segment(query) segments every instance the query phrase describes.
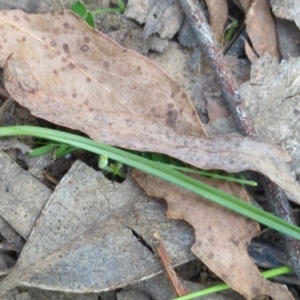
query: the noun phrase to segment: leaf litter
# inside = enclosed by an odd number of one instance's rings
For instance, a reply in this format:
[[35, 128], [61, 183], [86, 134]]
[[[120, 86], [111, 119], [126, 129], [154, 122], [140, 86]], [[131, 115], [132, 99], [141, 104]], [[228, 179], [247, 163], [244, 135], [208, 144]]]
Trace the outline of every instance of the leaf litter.
[[[165, 206], [163, 202], [154, 201], [128, 176], [125, 182], [121, 184], [111, 182], [104, 177], [102, 173], [95, 171], [78, 160], [72, 167], [69, 172], [61, 181], [47, 203], [20, 256], [14, 269], [1, 283], [1, 293], [16, 286], [36, 287], [41, 289], [71, 292], [98, 293], [104, 291], [114, 290], [152, 277], [161, 272], [161, 267], [159, 261], [151, 251], [151, 242], [153, 238], [153, 233], [157, 231], [163, 235], [166, 248], [175, 265], [190, 260], [193, 256], [189, 249], [194, 241], [192, 230], [187, 224], [180, 221], [168, 219], [165, 215], [164, 210]], [[135, 235], [141, 235], [149, 246], [143, 245]]]
[[[206, 154], [232, 143], [236, 154], [242, 150], [249, 153], [259, 147], [268, 154], [274, 153], [274, 160], [279, 162], [283, 158], [287, 162], [291, 159], [280, 149], [266, 144], [248, 141], [239, 137], [230, 137], [226, 139], [206, 139], [204, 131], [188, 99], [179, 87], [158, 68], [137, 54], [119, 47], [114, 43], [97, 32], [91, 30], [70, 13], [37, 16], [14, 12], [1, 12], [2, 31], [10, 30], [10, 34], [3, 37], [0, 61], [3, 65], [8, 57], [5, 67], [6, 86], [17, 101], [31, 110], [33, 114], [59, 124], [78, 129], [89, 134], [92, 138], [114, 145], [125, 147], [134, 145], [135, 149], [156, 152], [163, 152], [162, 148], [173, 148], [182, 155], [175, 156], [172, 151], [168, 154], [185, 160], [188, 152], [192, 164], [196, 165], [194, 156], [199, 156], [200, 148], [207, 147]], [[273, 180], [279, 176], [278, 181], [289, 190], [293, 189], [291, 197], [296, 201], [299, 188], [290, 175], [288, 166], [284, 163], [278, 166], [281, 172], [274, 174], [273, 161], [269, 160], [271, 170], [264, 170]], [[261, 170], [259, 165], [267, 158], [263, 156], [256, 158], [256, 167], [253, 161], [245, 162], [245, 154], [243, 154], [243, 167], [221, 152], [218, 162], [206, 162], [205, 168], [225, 168], [220, 159], [228, 158], [227, 170], [256, 169]], [[50, 28], [47, 24], [55, 19], [55, 26]], [[266, 288], [263, 282], [259, 282], [265, 287], [255, 293], [264, 292]], [[47, 77], [46, 70], [53, 76]], [[123, 136], [118, 133], [125, 129]], [[228, 152], [234, 150], [229, 145]], [[16, 49], [11, 56], [11, 49]], [[149, 143], [154, 139], [154, 146]], [[89, 86], [88, 90], [82, 86]], [[145, 140], [148, 144], [145, 149]], [[36, 32], [36, 27], [41, 30]], [[95, 61], [99, 64], [96, 68]], [[187, 149], [186, 144], [192, 149]]]
[[[4, 32], [0, 62], [4, 67], [5, 86], [14, 98], [22, 105], [27, 107], [35, 115], [55, 123], [85, 132], [94, 139], [113, 145], [136, 150], [163, 153], [204, 169], [223, 169], [233, 173], [249, 169], [263, 173], [282, 188], [291, 200], [299, 203], [300, 187], [290, 173], [290, 157], [276, 146], [253, 141], [237, 136], [231, 136], [215, 139], [207, 139], [203, 128], [194, 109], [182, 89], [163, 72], [148, 60], [138, 54], [122, 48], [106, 37], [92, 30], [71, 13], [54, 14], [34, 15], [29, 17], [18, 11], [19, 16], [14, 12], [2, 12], [1, 16]], [[53, 21], [55, 15], [56, 25], [50, 28], [45, 23]], [[37, 33], [32, 28], [42, 28]], [[52, 76], [45, 76], [46, 69]], [[9, 32], [9, 37], [5, 32], [5, 27]], [[10, 49], [16, 49], [12, 55]], [[57, 27], [61, 23], [61, 28]]]

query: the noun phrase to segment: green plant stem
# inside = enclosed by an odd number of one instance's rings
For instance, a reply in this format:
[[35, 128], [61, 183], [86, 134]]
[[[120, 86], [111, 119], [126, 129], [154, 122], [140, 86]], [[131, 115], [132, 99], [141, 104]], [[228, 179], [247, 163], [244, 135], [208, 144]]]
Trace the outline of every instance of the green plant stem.
[[198, 181], [159, 163], [155, 162], [149, 160], [126, 151], [83, 137], [72, 134], [45, 128], [30, 126], [14, 126], [12, 127], [4, 127], [0, 128], [0, 136], [10, 136], [25, 135], [34, 136], [68, 144], [100, 155], [106, 155], [111, 159], [115, 160], [135, 168], [184, 188], [200, 196], [235, 212], [292, 237], [296, 239], [300, 240], [300, 228], [251, 205], [229, 194]]
[[[188, 300], [214, 293], [229, 289], [230, 289], [230, 286], [224, 283], [225, 284], [221, 284], [207, 288], [204, 289], [190, 294], [173, 299], [174, 300]], [[261, 273], [264, 278], [269, 279], [267, 278], [272, 278], [281, 275], [286, 274], [291, 272], [291, 268], [287, 266], [283, 266], [281, 267], [280, 267], [265, 271]]]
[[220, 179], [222, 180], [234, 182], [246, 185], [255, 186], [257, 186], [257, 183], [253, 181], [249, 181], [249, 180], [232, 177], [227, 176], [225, 175], [215, 174], [209, 171], [205, 171], [197, 169], [192, 170], [194, 169], [168, 164], [163, 164], [173, 169], [180, 171], [182, 171], [188, 173], [192, 173], [197, 174], [203, 176], [209, 177], [215, 179]]

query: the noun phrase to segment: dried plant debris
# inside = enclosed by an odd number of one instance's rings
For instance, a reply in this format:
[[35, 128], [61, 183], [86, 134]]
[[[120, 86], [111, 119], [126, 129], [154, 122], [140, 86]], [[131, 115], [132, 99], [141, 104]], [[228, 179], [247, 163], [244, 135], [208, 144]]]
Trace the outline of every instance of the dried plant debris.
[[22, 169], [3, 152], [0, 150], [0, 159], [1, 173], [0, 190], [1, 194], [0, 201], [1, 215], [20, 235], [26, 239], [28, 238], [43, 207], [47, 201], [51, 193], [51, 191], [28, 173]]
[[279, 0], [271, 0], [271, 5], [273, 13], [279, 18], [284, 19], [291, 20], [289, 21], [294, 21], [298, 27], [299, 29], [300, 27], [300, 7], [298, 2], [293, 0], [287, 0], [283, 1]]
[[157, 0], [129, 0], [126, 7], [124, 14], [126, 17], [137, 20], [140, 24], [145, 24], [144, 29], [144, 37], [146, 38], [150, 35], [154, 33], [158, 33], [162, 39], [170, 39], [176, 34], [179, 29], [184, 18], [183, 12], [177, 0], [165, 0], [161, 1]]
[[[19, 11], [2, 11], [1, 15], [3, 38], [7, 40], [0, 53], [0, 64], [5, 66], [4, 70], [5, 86], [14, 98], [22, 105], [26, 106], [35, 115], [55, 123], [85, 132], [94, 139], [113, 145], [137, 150], [164, 153], [203, 169], [221, 169], [231, 172], [236, 172], [249, 169], [263, 173], [282, 188], [293, 201], [299, 202], [300, 187], [290, 174], [289, 157], [286, 153], [277, 147], [235, 136], [210, 140], [206, 138], [206, 134], [194, 108], [183, 90], [159, 68], [146, 58], [134, 52], [124, 49], [105, 36], [93, 30], [72, 14], [68, 12], [57, 14], [27, 15]], [[49, 28], [47, 24], [54, 19], [57, 27]], [[11, 47], [18, 49], [11, 55]], [[53, 75], [45, 76], [44, 70]], [[33, 29], [37, 27], [41, 28], [38, 32]], [[73, 38], [74, 34], [82, 38]], [[44, 67], [39, 69], [41, 61]]]
[[268, 53], [272, 56], [279, 58], [280, 56], [278, 46], [277, 35], [275, 23], [273, 18], [271, 14], [269, 4], [267, 0], [252, 1], [250, 0], [239, 0], [245, 12], [246, 16], [246, 30], [248, 34], [254, 49], [258, 56], [262, 56], [264, 53]]
[[[164, 197], [168, 204], [168, 209], [167, 213], [169, 217], [185, 220], [194, 227], [196, 239], [191, 251], [216, 274], [220, 277], [234, 289], [248, 299], [252, 298], [259, 295], [269, 295], [274, 299], [293, 299], [286, 287], [278, 284], [273, 284], [262, 278], [257, 268], [247, 253], [247, 245], [258, 230], [258, 225], [254, 222], [207, 201], [196, 195], [179, 187], [175, 186], [134, 169], [133, 176], [146, 191], [150, 195], [156, 197]], [[228, 184], [221, 181], [215, 181], [215, 187], [234, 195], [245, 201], [249, 202], [246, 192], [240, 189], [238, 185], [234, 184]], [[195, 177], [203, 182], [207, 182], [205, 178]]]
[[251, 76], [251, 80], [241, 85], [241, 92], [246, 104], [260, 140], [276, 144], [280, 144], [293, 158], [292, 164], [294, 176], [300, 176], [300, 100], [299, 96], [300, 92], [300, 58], [292, 58], [288, 60], [284, 60], [279, 64], [277, 60], [267, 55], [256, 61], [252, 67]]
[[228, 15], [228, 9], [227, 0], [206, 0], [207, 8], [208, 6], [210, 25], [212, 30], [214, 34], [216, 40], [219, 42], [221, 41], [225, 25]]
[[59, 291], [72, 292], [97, 292], [113, 290], [154, 276], [162, 271], [160, 263], [152, 251], [151, 244], [153, 233], [158, 230], [164, 237], [165, 245], [174, 265], [181, 264], [193, 258], [190, 248], [194, 240], [193, 230], [185, 222], [178, 220], [169, 220], [165, 215], [165, 204], [160, 201], [154, 201], [129, 177], [121, 184], [114, 183], [104, 178], [101, 172], [97, 172], [78, 161], [72, 167], [69, 172], [61, 181], [47, 203], [23, 250], [15, 268], [1, 283], [0, 290], [2, 294], [6, 291], [17, 286], [28, 286]]

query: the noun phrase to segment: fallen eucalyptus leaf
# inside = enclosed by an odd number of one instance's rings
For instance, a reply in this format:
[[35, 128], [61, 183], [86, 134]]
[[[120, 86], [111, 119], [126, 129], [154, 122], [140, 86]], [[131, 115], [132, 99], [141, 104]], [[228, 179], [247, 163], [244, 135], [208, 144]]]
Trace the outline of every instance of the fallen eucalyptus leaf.
[[[39, 15], [28, 15], [19, 11], [3, 11], [0, 15], [0, 30], [6, 43], [2, 43], [0, 55], [0, 65], [5, 63], [5, 86], [13, 97], [22, 105], [26, 106], [35, 115], [58, 124], [83, 131], [94, 139], [113, 145], [137, 150], [164, 153], [203, 169], [222, 169], [232, 172], [236, 172], [249, 169], [263, 173], [282, 188], [291, 200], [299, 203], [300, 186], [291, 175], [289, 163], [291, 158], [278, 147], [234, 136], [214, 139], [201, 138], [195, 135], [205, 135], [205, 131], [199, 124], [199, 120], [185, 93], [163, 72], [147, 59], [138, 54], [120, 47], [108, 38], [96, 31], [92, 30], [74, 15], [68, 12]], [[55, 27], [47, 25], [55, 19]], [[52, 75], [46, 77], [45, 70]], [[15, 49], [12, 55], [10, 49]], [[34, 28], [41, 28], [38, 32]]]

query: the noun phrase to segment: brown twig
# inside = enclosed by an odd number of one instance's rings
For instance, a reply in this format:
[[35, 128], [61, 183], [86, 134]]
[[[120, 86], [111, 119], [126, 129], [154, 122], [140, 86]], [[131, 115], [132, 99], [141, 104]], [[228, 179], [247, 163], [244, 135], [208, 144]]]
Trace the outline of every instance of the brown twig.
[[170, 280], [176, 292], [177, 296], [183, 296], [189, 293], [189, 290], [183, 286], [183, 285], [177, 276], [177, 275], [172, 265], [168, 254], [164, 246], [164, 244], [158, 232], [155, 232], [153, 235], [155, 241], [156, 239], [154, 248]]
[[[232, 115], [233, 116], [241, 134], [252, 139], [258, 139], [257, 135], [251, 120], [242, 101], [238, 86], [234, 79], [230, 70], [224, 59], [219, 47], [200, 7], [197, 0], [178, 0], [193, 30], [202, 50], [205, 54], [214, 73], [222, 88], [223, 95]], [[294, 220], [288, 200], [284, 192], [276, 185], [267, 178], [263, 176], [261, 176], [264, 188], [269, 204], [273, 208], [273, 213], [286, 221], [294, 224]], [[290, 266], [300, 279], [300, 242], [287, 236], [283, 235], [283, 239], [285, 240], [286, 249], [289, 257]]]

